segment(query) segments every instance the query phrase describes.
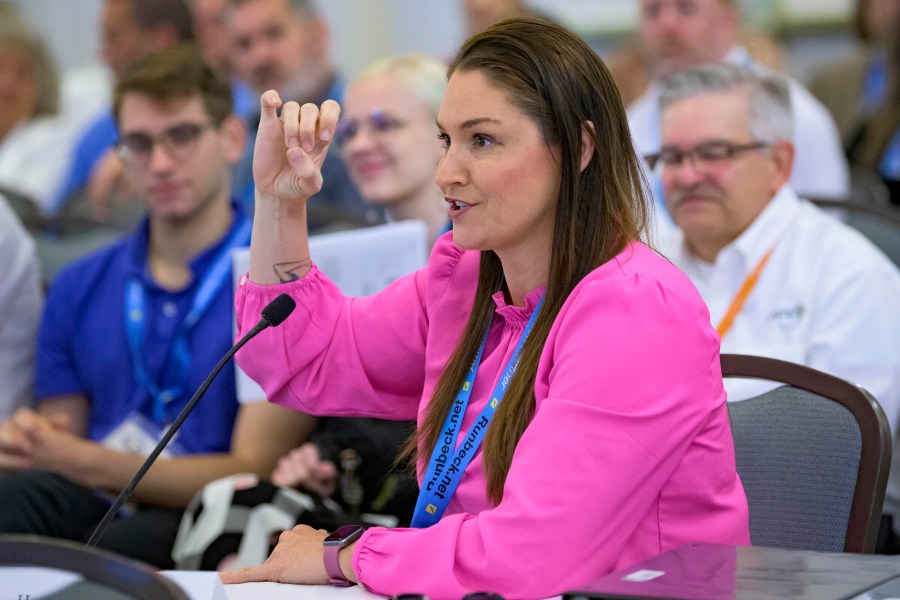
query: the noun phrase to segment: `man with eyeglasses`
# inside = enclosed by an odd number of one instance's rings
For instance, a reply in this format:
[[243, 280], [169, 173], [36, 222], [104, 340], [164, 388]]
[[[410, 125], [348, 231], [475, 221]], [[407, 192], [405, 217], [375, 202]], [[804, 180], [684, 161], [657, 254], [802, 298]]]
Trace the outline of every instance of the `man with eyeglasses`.
[[[628, 120], [637, 149], [642, 155], [659, 151], [659, 96], [666, 79], [689, 67], [709, 62], [724, 62], [743, 65], [763, 72], [763, 67], [754, 62], [746, 48], [740, 42], [741, 32], [738, 0], [640, 0], [638, 33], [641, 46], [650, 66], [651, 81], [644, 93], [627, 107]], [[791, 102], [795, 116], [795, 124], [792, 138], [795, 142], [796, 154], [790, 178], [793, 187], [798, 193], [809, 196], [845, 199], [850, 191], [848, 166], [834, 121], [824, 106], [799, 84], [791, 80], [789, 84]], [[660, 209], [662, 201], [658, 184], [653, 191]], [[668, 219], [661, 209], [664, 226]]]
[[[895, 433], [900, 422], [900, 315], [900, 272], [875, 246], [856, 231], [796, 195], [789, 183], [795, 152], [791, 137], [793, 120], [787, 84], [781, 76], [756, 74], [745, 66], [708, 64], [686, 70], [670, 78], [660, 97], [662, 148], [647, 159], [661, 178], [669, 210], [678, 228], [665, 254], [690, 277], [709, 307], [711, 319], [721, 338], [721, 352], [767, 356], [807, 365], [862, 385], [879, 400]], [[746, 380], [727, 379], [728, 401], [747, 399], [765, 390], [765, 384]], [[900, 494], [892, 495], [890, 485], [884, 510], [898, 514]], [[900, 483], [899, 473], [892, 473], [892, 483]]]
[[[51, 284], [39, 333], [35, 385], [36, 409], [21, 409], [0, 426], [0, 533], [27, 533], [86, 541], [109, 507], [111, 498], [123, 489], [232, 342], [232, 248], [249, 244], [250, 223], [231, 196], [230, 171], [241, 154], [246, 134], [242, 122], [231, 113], [230, 84], [203, 62], [196, 48], [184, 46], [140, 59], [123, 74], [116, 88], [114, 112], [120, 133], [117, 149], [132, 187], [145, 206], [146, 216], [135, 231], [118, 242], [68, 266]], [[98, 546], [165, 568], [172, 568], [170, 554], [185, 505], [207, 482], [242, 471], [268, 476], [279, 457], [303, 440], [308, 417], [265, 402], [241, 404], [237, 401], [234, 366], [229, 364], [211, 384], [207, 393], [131, 497], [134, 505], [114, 520]]]

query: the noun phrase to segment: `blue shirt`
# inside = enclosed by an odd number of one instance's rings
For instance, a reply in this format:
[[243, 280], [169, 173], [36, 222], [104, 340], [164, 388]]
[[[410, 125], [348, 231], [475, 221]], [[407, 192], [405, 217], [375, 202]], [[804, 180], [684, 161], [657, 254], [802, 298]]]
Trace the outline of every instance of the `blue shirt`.
[[118, 129], [112, 112], [106, 112], [91, 124], [79, 140], [74, 150], [72, 161], [67, 175], [61, 187], [51, 200], [50, 207], [51, 212], [56, 213], [62, 210], [71, 195], [85, 188], [96, 164], [116, 142], [118, 138]]
[[233, 101], [233, 112], [240, 117], [245, 119], [259, 110], [260, 99], [253, 92], [246, 83], [234, 78], [231, 81], [231, 89]]
[[[138, 277], [144, 282], [146, 293], [145, 362], [150, 373], [158, 379], [165, 367], [171, 343], [190, 307], [199, 282], [231, 235], [247, 218], [235, 206], [235, 219], [230, 230], [222, 239], [189, 262], [194, 278], [185, 289], [175, 292], [163, 289], [152, 280], [147, 269], [149, 225], [146, 218], [134, 232], [116, 243], [65, 268], [50, 287], [39, 333], [36, 365], [35, 394], [37, 401], [62, 394], [85, 394], [89, 400], [88, 438], [99, 442], [136, 411], [152, 421], [153, 400], [149, 392], [137, 383], [131, 360], [125, 325], [125, 287], [130, 277]], [[233, 425], [238, 408], [233, 361], [222, 370], [181, 428], [177, 437], [178, 444], [187, 453], [225, 452], [229, 450]], [[233, 289], [230, 277], [202, 317], [188, 332], [191, 365], [183, 396], [170, 403], [167, 416], [173, 420], [233, 343]]]

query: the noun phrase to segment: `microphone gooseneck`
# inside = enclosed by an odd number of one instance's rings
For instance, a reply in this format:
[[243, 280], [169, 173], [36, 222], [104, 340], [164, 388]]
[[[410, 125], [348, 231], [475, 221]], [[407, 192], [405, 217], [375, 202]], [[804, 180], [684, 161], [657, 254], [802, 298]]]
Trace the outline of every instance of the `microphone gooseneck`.
[[295, 308], [296, 302], [287, 294], [281, 294], [263, 309], [261, 320], [236, 343], [226, 353], [203, 382], [159, 441], [130, 482], [120, 493], [93, 532], [85, 547], [96, 546], [117, 513], [178, 430], [220, 371], [239, 349], [262, 330], [280, 325]]

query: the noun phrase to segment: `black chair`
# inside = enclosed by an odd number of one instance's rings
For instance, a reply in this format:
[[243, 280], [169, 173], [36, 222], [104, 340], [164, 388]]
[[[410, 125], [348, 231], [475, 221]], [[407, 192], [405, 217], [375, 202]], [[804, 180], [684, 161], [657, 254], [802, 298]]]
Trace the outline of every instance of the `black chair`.
[[4, 198], [9, 206], [18, 217], [24, 226], [28, 229], [39, 227], [42, 220], [41, 212], [34, 200], [28, 196], [8, 187], [0, 185], [0, 197]]
[[123, 236], [132, 226], [131, 221], [101, 221], [90, 216], [85, 200], [76, 210], [68, 210], [63, 214], [51, 217], [43, 215], [37, 205], [32, 199], [13, 190], [0, 186], [0, 201], [5, 200], [19, 218], [34, 241], [38, 259], [41, 266], [42, 283], [46, 287], [63, 267], [79, 258], [115, 242]]
[[892, 440], [886, 416], [877, 401], [864, 389], [841, 379], [805, 366], [765, 357], [723, 354], [720, 359], [724, 378], [738, 377], [768, 380], [783, 385], [756, 397], [728, 404], [735, 445], [737, 468], [747, 495], [750, 512], [750, 535], [752, 544], [779, 548], [839, 552], [871, 553], [875, 547], [891, 459]]
[[[5, 534], [0, 536], [0, 567], [43, 567], [57, 569], [80, 575], [82, 579], [63, 589], [41, 597], [48, 599], [55, 598], [104, 600], [189, 600], [187, 595], [175, 584], [155, 572], [152, 568], [140, 562], [125, 558], [110, 552], [69, 541], [31, 535]], [[24, 599], [29, 594], [29, 590], [17, 590], [15, 578], [6, 576], [0, 586], [3, 590]]]

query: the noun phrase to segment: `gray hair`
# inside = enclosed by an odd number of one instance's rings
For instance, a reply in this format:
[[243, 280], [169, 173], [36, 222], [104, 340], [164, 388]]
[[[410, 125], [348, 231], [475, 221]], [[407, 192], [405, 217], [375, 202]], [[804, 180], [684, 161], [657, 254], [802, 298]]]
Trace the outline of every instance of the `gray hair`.
[[439, 111], [447, 83], [446, 65], [433, 58], [420, 53], [411, 53], [403, 55], [383, 58], [376, 61], [365, 68], [354, 81], [359, 81], [371, 78], [387, 76], [395, 76], [401, 80], [416, 97], [426, 105], [435, 118]]
[[772, 142], [782, 139], [792, 140], [794, 136], [793, 119], [789, 85], [786, 78], [780, 75], [740, 65], [725, 63], [710, 63], [692, 67], [674, 75], [666, 81], [659, 99], [659, 106], [661, 112], [677, 101], [710, 93], [742, 89], [747, 91], [749, 103], [749, 129], [757, 140]]

